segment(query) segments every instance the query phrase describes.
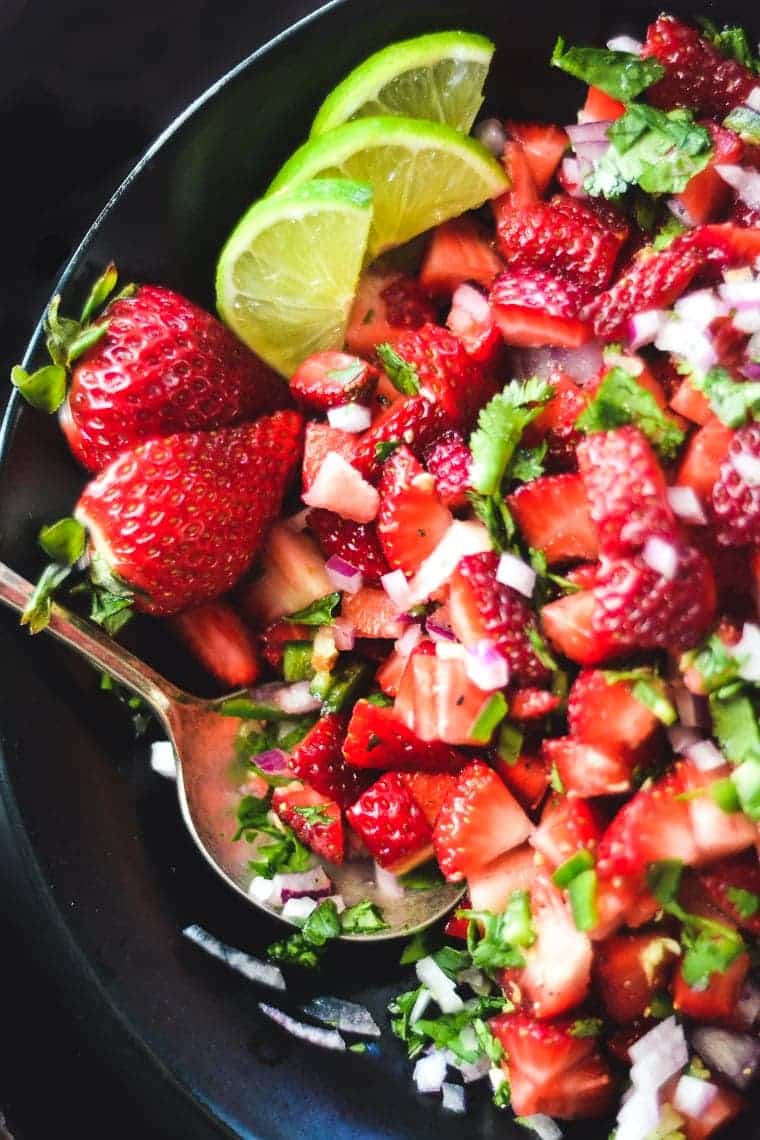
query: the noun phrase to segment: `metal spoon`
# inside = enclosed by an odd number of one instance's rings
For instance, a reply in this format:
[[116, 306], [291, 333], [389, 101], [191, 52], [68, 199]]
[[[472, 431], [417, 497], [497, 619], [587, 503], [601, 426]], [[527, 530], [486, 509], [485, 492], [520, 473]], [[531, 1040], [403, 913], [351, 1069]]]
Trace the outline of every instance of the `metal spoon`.
[[[179, 689], [102, 632], [97, 626], [55, 604], [47, 631], [143, 699], [153, 709], [173, 745], [177, 763], [177, 789], [182, 816], [196, 846], [219, 876], [251, 904], [281, 919], [281, 913], [251, 897], [247, 891], [252, 875], [248, 867], [250, 849], [244, 841], [232, 842], [236, 827], [236, 810], [245, 776], [245, 766], [236, 758], [234, 744], [241, 720], [218, 713], [219, 701], [199, 699]], [[365, 860], [329, 867], [329, 875], [348, 906], [368, 897], [380, 906], [388, 927], [375, 934], [344, 936], [351, 941], [375, 941], [412, 933], [440, 919], [464, 893], [458, 884], [447, 884], [420, 891], [407, 891], [400, 900], [378, 894], [371, 863]], [[0, 600], [13, 609], [23, 612], [34, 586], [0, 562]]]

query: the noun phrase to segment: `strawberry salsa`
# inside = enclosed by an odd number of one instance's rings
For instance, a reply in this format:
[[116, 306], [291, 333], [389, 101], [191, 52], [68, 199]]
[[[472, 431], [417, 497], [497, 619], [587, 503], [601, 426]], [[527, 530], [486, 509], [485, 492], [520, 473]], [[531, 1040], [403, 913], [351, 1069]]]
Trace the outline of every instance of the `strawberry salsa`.
[[226, 689], [248, 689], [222, 706], [242, 723], [237, 744], [250, 769], [238, 809], [238, 839], [252, 844], [251, 894], [301, 926], [269, 950], [277, 960], [315, 967], [334, 936], [383, 929], [382, 910], [368, 901], [346, 908], [331, 884], [330, 865], [371, 857], [381, 894], [424, 889], [442, 880], [466, 885], [467, 896], [442, 933], [417, 935], [402, 953], [418, 979], [391, 1004], [391, 1028], [408, 1048], [418, 1088], [461, 1110], [461, 1084], [488, 1077], [496, 1101], [545, 1138], [561, 1135], [551, 1118], [617, 1117], [616, 1140], [704, 1140], [741, 1112], [760, 1068], [758, 954], [760, 908], [760, 67], [741, 29], [694, 28], [662, 15], [640, 43], [621, 36], [602, 49], [557, 43], [550, 63], [587, 84], [574, 125], [482, 120], [474, 133], [502, 162], [510, 187], [484, 207], [436, 226], [410, 261], [383, 257], [361, 275], [343, 344], [304, 359], [286, 385], [217, 320], [163, 286], [128, 287], [113, 300], [114, 268], [96, 284], [77, 323], [51, 310], [46, 326], [53, 363], [31, 375], [14, 369], [14, 382], [37, 408], [57, 409], [74, 455], [92, 474], [72, 517], [42, 529], [41, 545], [52, 558], [25, 618], [34, 631], [46, 625], [53, 593], [86, 557], [93, 617], [115, 633], [135, 610], [167, 618], [173, 632]]

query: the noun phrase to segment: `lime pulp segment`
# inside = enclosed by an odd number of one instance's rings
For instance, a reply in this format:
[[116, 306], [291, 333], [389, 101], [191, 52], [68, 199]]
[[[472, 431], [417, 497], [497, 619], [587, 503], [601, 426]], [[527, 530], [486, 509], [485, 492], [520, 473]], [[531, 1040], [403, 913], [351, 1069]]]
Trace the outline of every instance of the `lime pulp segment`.
[[267, 191], [272, 196], [312, 179], [344, 177], [371, 185], [373, 193], [373, 216], [368, 252], [372, 258], [440, 223], [476, 207], [507, 189], [509, 184], [501, 164], [478, 142], [443, 124], [399, 117], [368, 117], [349, 122], [307, 142], [285, 163]]
[[363, 117], [396, 115], [445, 123], [461, 132], [468, 133], [483, 102], [483, 87], [494, 52], [494, 44], [482, 35], [460, 31], [449, 31], [425, 35], [390, 45], [374, 54], [353, 70], [327, 97], [316, 115], [311, 132], [312, 137], [323, 134], [347, 121]]
[[240, 220], [222, 250], [217, 267], [216, 282], [217, 307], [222, 318], [248, 346], [284, 376], [289, 377], [301, 361], [313, 353], [341, 347], [358, 277], [363, 263], [372, 214], [372, 193], [370, 187], [344, 178], [301, 183], [282, 194], [255, 202]]

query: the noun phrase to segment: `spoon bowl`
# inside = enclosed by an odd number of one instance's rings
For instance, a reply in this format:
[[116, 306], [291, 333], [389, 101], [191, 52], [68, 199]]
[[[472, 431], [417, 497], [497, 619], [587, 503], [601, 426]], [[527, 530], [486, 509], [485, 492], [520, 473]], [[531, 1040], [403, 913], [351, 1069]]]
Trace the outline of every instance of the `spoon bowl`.
[[[175, 752], [179, 806], [186, 826], [196, 846], [215, 872], [250, 904], [294, 926], [281, 912], [251, 896], [248, 889], [253, 876], [249, 866], [250, 847], [243, 841], [235, 841], [236, 811], [246, 774], [245, 764], [236, 753], [235, 743], [242, 719], [220, 713], [219, 708], [228, 697], [215, 700], [199, 699], [178, 688], [101, 631], [96, 625], [55, 604], [47, 631], [148, 703], [164, 728]], [[377, 933], [342, 935], [346, 941], [371, 942], [408, 935], [424, 928], [443, 917], [462, 896], [464, 888], [457, 884], [442, 884], [423, 891], [408, 891], [396, 899], [378, 891], [371, 861], [365, 859], [329, 866], [329, 876], [348, 907], [367, 898], [381, 908], [387, 926]], [[33, 585], [0, 562], [0, 602], [22, 613], [34, 590]]]

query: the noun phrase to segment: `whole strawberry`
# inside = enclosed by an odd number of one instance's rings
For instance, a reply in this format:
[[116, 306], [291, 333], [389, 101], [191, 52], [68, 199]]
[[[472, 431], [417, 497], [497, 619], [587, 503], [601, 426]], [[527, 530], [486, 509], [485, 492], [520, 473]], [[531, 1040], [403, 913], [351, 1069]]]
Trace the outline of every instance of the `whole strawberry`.
[[251, 564], [269, 523], [278, 515], [287, 481], [300, 456], [302, 423], [299, 413], [286, 410], [252, 423], [210, 432], [186, 432], [148, 441], [125, 451], [84, 489], [74, 515], [88, 529], [93, 576], [101, 588], [111, 586], [116, 594], [132, 593], [136, 609], [159, 616], [172, 614], [229, 590]]

